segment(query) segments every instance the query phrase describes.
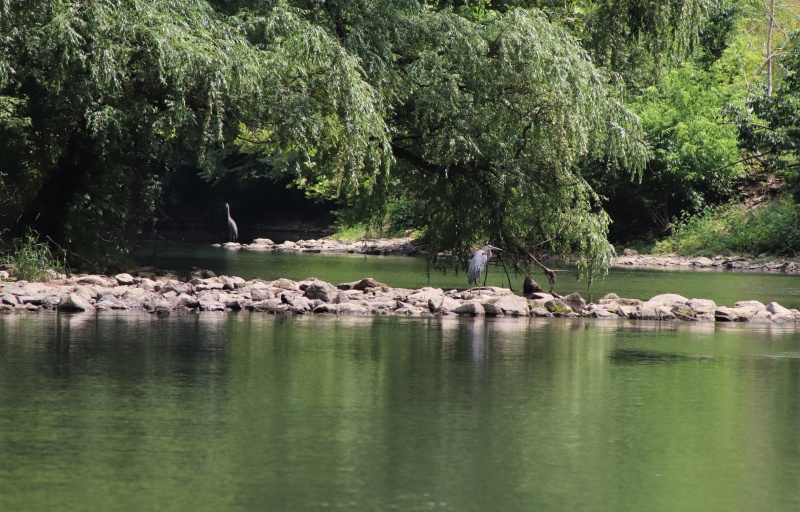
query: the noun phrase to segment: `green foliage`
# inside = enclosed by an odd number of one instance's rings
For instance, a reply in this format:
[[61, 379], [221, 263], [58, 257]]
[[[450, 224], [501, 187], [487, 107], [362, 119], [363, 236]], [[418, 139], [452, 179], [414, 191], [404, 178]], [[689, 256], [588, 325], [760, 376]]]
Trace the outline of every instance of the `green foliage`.
[[[1, 176], [5, 224], [34, 225], [79, 256], [96, 262], [120, 257], [137, 234], [157, 217], [164, 178], [177, 166], [196, 166], [210, 181], [218, 181], [232, 168], [248, 177], [287, 178], [313, 197], [335, 198], [377, 227], [388, 217], [420, 228], [429, 241], [434, 265], [463, 268], [471, 247], [488, 241], [504, 247], [507, 260], [523, 269], [543, 252], [575, 255], [582, 272], [591, 276], [608, 267], [614, 252], [606, 237], [610, 220], [580, 165], [595, 162], [594, 173], [641, 176], [648, 153], [639, 119], [625, 103], [620, 72], [641, 84], [674, 57], [685, 55], [696, 38], [699, 0], [667, 0], [656, 2], [453, 1], [269, 0], [96, 0], [46, 0], [8, 3], [0, 22], [4, 50], [0, 58], [0, 148], [14, 157]], [[663, 112], [656, 107], [673, 89], [654, 90], [641, 109], [658, 131], [680, 133], [681, 150], [677, 155], [663, 147], [664, 172], [677, 178], [698, 175], [691, 187], [718, 191], [729, 177], [701, 176], [697, 169], [719, 154], [691, 145], [692, 136], [716, 137], [710, 125], [693, 124], [684, 129], [669, 125], [707, 115], [685, 101], [682, 108]], [[674, 87], [694, 83], [694, 76], [679, 76]], [[700, 107], [707, 108], [718, 99], [703, 97]], [[456, 256], [449, 261], [437, 260], [442, 251]], [[693, 89], [707, 95], [708, 81]]]
[[737, 129], [724, 115], [730, 105], [743, 105], [748, 91], [744, 77], [752, 73], [762, 62], [754, 40], [746, 35], [732, 41], [713, 63], [709, 63], [707, 50], [697, 53], [698, 60], [675, 66], [664, 74], [657, 84], [644, 89], [630, 100], [631, 107], [639, 114], [652, 151], [641, 181], [631, 181], [627, 176], [610, 174], [601, 166], [598, 173], [594, 163], [586, 166], [592, 172], [590, 181], [597, 192], [607, 198], [606, 206], [615, 222], [612, 233], [613, 238], [627, 240], [652, 233], [660, 236], [681, 212], [696, 213], [712, 205], [724, 203], [736, 197], [737, 191], [736, 183], [748, 173], [745, 153], [740, 149]]
[[681, 211], [695, 212], [729, 198], [734, 191], [733, 182], [745, 174], [746, 168], [741, 161], [736, 128], [724, 122], [722, 112], [729, 103], [742, 101], [746, 91], [744, 85], [736, 75], [736, 66], [726, 67], [724, 62], [718, 62], [707, 71], [692, 64], [686, 64], [669, 72], [658, 85], [648, 88], [636, 102], [635, 109], [639, 113], [653, 149], [653, 153], [639, 193], [645, 198], [647, 210], [655, 217], [669, 221], [672, 215]]
[[673, 234], [655, 245], [654, 253], [675, 253], [685, 255], [709, 255], [734, 253], [753, 254], [767, 253], [785, 255], [794, 255], [800, 252], [800, 207], [788, 197], [748, 209], [744, 204], [731, 204], [708, 210], [693, 216], [686, 215], [672, 226]]
[[358, 224], [350, 225], [337, 224], [336, 229], [330, 236], [334, 239], [338, 240], [342, 240], [350, 242], [357, 241], [370, 236], [370, 230], [367, 224], [359, 223]]
[[39, 241], [39, 234], [29, 229], [21, 241], [15, 241], [12, 253], [1, 258], [0, 264], [8, 269], [13, 278], [33, 282], [47, 281], [54, 278], [59, 274], [65, 274], [67, 270], [66, 264], [54, 256], [49, 246], [45, 243]]
[[583, 269], [591, 274], [608, 266], [614, 250], [605, 240], [608, 218], [598, 207], [599, 200], [575, 167], [579, 159], [587, 155], [607, 159], [608, 166], [639, 170], [646, 153], [637, 119], [619, 100], [619, 84], [592, 66], [585, 54], [564, 31], [550, 24], [536, 11], [515, 10], [476, 23], [446, 12], [424, 12], [408, 18], [396, 50], [402, 67], [389, 97], [398, 97], [390, 124], [393, 128], [392, 152], [398, 163], [393, 171], [400, 193], [421, 205], [420, 218], [427, 220], [423, 232], [436, 264], [448, 265], [451, 260], [440, 262], [436, 255], [446, 250], [455, 255], [456, 267], [462, 267], [473, 246], [490, 241], [507, 249], [506, 258], [524, 267], [531, 256], [544, 252], [573, 253]]
[[217, 18], [205, 2], [197, 0], [150, 2], [134, 0], [123, 2], [103, 1], [89, 2], [54, 1], [13, 3], [8, 14], [0, 19], [0, 32], [6, 44], [5, 69], [11, 70], [3, 79], [0, 93], [17, 101], [15, 117], [29, 121], [13, 130], [0, 130], [0, 145], [19, 148], [24, 141], [30, 147], [25, 158], [12, 159], [4, 193], [10, 207], [4, 212], [8, 219], [20, 220], [16, 227], [36, 226], [63, 245], [89, 259], [126, 252], [128, 242], [156, 212], [160, 178], [168, 167], [188, 157], [203, 166], [210, 145], [224, 141], [229, 116], [239, 114], [251, 96], [258, 66], [243, 38]]
[[311, 197], [343, 198], [365, 193], [378, 193], [377, 187], [387, 171], [388, 140], [376, 90], [366, 82], [358, 59], [347, 51], [333, 35], [303, 18], [302, 12], [279, 2], [258, 14], [246, 12], [236, 19], [245, 29], [251, 42], [261, 49], [263, 64], [269, 71], [263, 92], [269, 102], [259, 113], [261, 118], [245, 127], [237, 140], [243, 152], [260, 154], [261, 162], [273, 178], [291, 174], [297, 186], [307, 191]]
[[744, 148], [757, 154], [762, 165], [781, 174], [789, 183], [796, 198], [800, 196], [800, 175], [797, 170], [800, 166], [800, 32], [796, 32], [787, 43], [780, 55], [780, 65], [788, 74], [780, 83], [771, 96], [766, 95], [764, 87], [759, 87], [747, 103], [747, 107], [731, 108], [731, 115], [738, 127], [741, 144]]
[[579, 5], [587, 4], [586, 17], [582, 34], [583, 43], [598, 64], [623, 74], [627, 82], [638, 87], [651, 82], [664, 71], [670, 68], [673, 62], [690, 56], [697, 41], [704, 4], [704, 0], [672, 0], [636, 1], [598, 0], [590, 2], [574, 2]]

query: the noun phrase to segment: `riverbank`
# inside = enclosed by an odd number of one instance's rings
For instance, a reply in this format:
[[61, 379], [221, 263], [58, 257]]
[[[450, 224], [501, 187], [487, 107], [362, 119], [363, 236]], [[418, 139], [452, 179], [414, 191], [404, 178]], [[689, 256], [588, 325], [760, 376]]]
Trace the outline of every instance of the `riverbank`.
[[[372, 255], [393, 255], [416, 256], [428, 254], [425, 246], [413, 237], [389, 238], [382, 238], [353, 241], [336, 240], [330, 237], [325, 238], [293, 241], [288, 241], [278, 244], [269, 239], [259, 238], [248, 244], [234, 243], [214, 244], [214, 246], [230, 250], [277, 252], [344, 253]], [[633, 251], [626, 249], [614, 260], [613, 267], [662, 268], [685, 268], [719, 270], [800, 273], [800, 260], [787, 258], [734, 256], [692, 257], [673, 255], [640, 255]]]
[[273, 314], [397, 315], [415, 316], [448, 315], [502, 317], [552, 317], [679, 321], [800, 323], [800, 311], [786, 308], [775, 302], [741, 301], [730, 307], [717, 305], [712, 299], [688, 298], [673, 294], [661, 294], [646, 300], [623, 298], [611, 293], [589, 304], [577, 292], [563, 297], [541, 292], [523, 298], [504, 288], [488, 287], [457, 291], [426, 287], [418, 289], [393, 288], [370, 278], [336, 285], [313, 278], [297, 281], [282, 279], [271, 281], [214, 275], [210, 271], [196, 270], [186, 277], [148, 267], [114, 276], [96, 275], [78, 275], [42, 283], [0, 281], [0, 311], [8, 313], [47, 310], [68, 312], [143, 311], [155, 314], [190, 314], [202, 312], [226, 312], [245, 311]]

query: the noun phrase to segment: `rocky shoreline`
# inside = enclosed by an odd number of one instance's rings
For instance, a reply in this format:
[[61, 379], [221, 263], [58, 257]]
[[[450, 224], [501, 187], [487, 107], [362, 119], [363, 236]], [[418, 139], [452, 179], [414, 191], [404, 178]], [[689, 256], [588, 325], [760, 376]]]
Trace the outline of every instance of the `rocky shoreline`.
[[155, 314], [192, 314], [202, 312], [248, 311], [275, 314], [382, 315], [406, 315], [410, 316], [447, 315], [499, 317], [554, 317], [678, 321], [800, 323], [800, 311], [786, 308], [774, 302], [767, 304], [755, 301], [738, 302], [731, 307], [719, 306], [711, 300], [668, 294], [658, 295], [647, 300], [623, 298], [611, 293], [590, 304], [577, 293], [564, 296], [539, 292], [526, 297], [516, 295], [508, 289], [487, 287], [458, 291], [426, 287], [418, 289], [392, 288], [371, 278], [335, 285], [314, 278], [298, 281], [283, 278], [272, 281], [215, 275], [209, 271], [196, 270], [184, 277], [150, 268], [144, 268], [114, 276], [78, 275], [45, 283], [0, 281], [0, 313], [50, 310], [65, 312], [144, 311]]
[[[215, 246], [230, 250], [243, 250], [267, 252], [306, 253], [341, 253], [373, 255], [400, 255], [411, 256], [426, 255], [426, 249], [422, 243], [411, 237], [370, 239], [355, 241], [346, 241], [325, 237], [326, 238], [292, 241], [288, 241], [278, 244], [269, 239], [259, 238], [248, 244], [235, 243], [215, 244]], [[613, 267], [624, 268], [674, 268], [720, 270], [800, 273], [800, 261], [786, 258], [730, 256], [717, 255], [712, 258], [704, 257], [689, 257], [673, 255], [640, 255], [626, 248], [621, 255], [614, 260]]]

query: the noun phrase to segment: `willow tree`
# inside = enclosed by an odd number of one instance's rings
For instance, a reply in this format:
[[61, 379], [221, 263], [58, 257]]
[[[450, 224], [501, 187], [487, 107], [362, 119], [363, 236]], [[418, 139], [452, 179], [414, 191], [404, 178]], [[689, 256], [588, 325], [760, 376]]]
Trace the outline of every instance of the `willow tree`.
[[[579, 165], [585, 158], [603, 162], [609, 169], [640, 172], [647, 152], [637, 118], [622, 103], [622, 85], [616, 76], [594, 68], [588, 55], [567, 31], [549, 22], [538, 9], [514, 9], [504, 13], [486, 10], [480, 15], [461, 16], [460, 11], [432, 7], [412, 0], [394, 3], [359, 0], [343, 0], [327, 3], [300, 2], [302, 15], [327, 31], [348, 54], [358, 57], [365, 79], [376, 91], [375, 104], [386, 120], [392, 166], [388, 174], [349, 174], [350, 179], [370, 187], [349, 187], [346, 204], [366, 204], [380, 217], [392, 196], [411, 203], [430, 249], [432, 265], [462, 269], [472, 247], [487, 241], [505, 247], [505, 260], [527, 274], [543, 252], [574, 255], [581, 270], [591, 276], [609, 267], [614, 252], [606, 237], [609, 221], [597, 196], [581, 174]], [[314, 171], [326, 159], [319, 153], [308, 156], [301, 184], [314, 190], [325, 190], [331, 182], [329, 174]], [[259, 151], [277, 162], [290, 149], [263, 144], [272, 134], [271, 130], [250, 135], [244, 145], [247, 151]], [[245, 12], [266, 15], [283, 4], [276, 1]], [[253, 42], [268, 48], [274, 40], [264, 36], [253, 37]]]
[[[240, 132], [242, 125], [270, 130], [284, 154], [327, 154], [328, 173], [341, 178], [352, 168], [378, 167], [386, 129], [370, 98], [371, 90], [346, 54], [326, 53], [327, 62], [308, 62], [314, 44], [323, 45], [311, 24], [279, 8], [267, 22], [275, 39], [268, 47], [253, 46], [240, 19], [233, 22], [202, 0], [99, 0], [95, 1], [45, 0], [3, 3], [0, 15], [0, 106], [0, 145], [14, 156], [3, 170], [0, 197], [6, 226], [20, 231], [32, 226], [85, 260], [96, 262], [124, 254], [130, 240], [146, 223], [156, 219], [160, 185], [165, 173], [179, 165], [214, 166], [214, 156]], [[293, 159], [286, 157], [283, 166], [290, 169]]]
[[411, 20], [405, 44], [398, 48], [403, 66], [392, 147], [402, 179], [413, 196], [423, 199], [426, 233], [434, 255], [444, 250], [463, 257], [471, 246], [485, 240], [502, 245], [513, 263], [522, 267], [537, 261], [540, 252], [575, 255], [579, 268], [593, 275], [609, 266], [614, 251], [606, 239], [609, 219], [601, 207], [601, 201], [581, 175], [578, 164], [586, 158], [604, 161], [609, 168], [642, 169], [646, 152], [637, 119], [622, 103], [619, 82], [593, 67], [585, 52], [564, 32], [535, 11], [517, 10], [476, 23], [447, 13], [423, 14]]

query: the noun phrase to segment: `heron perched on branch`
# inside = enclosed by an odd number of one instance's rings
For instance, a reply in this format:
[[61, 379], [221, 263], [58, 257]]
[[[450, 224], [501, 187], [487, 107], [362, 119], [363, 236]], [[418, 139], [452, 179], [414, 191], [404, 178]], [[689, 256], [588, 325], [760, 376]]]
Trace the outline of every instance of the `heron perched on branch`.
[[477, 284], [478, 279], [482, 272], [486, 269], [488, 260], [492, 257], [492, 250], [500, 251], [500, 248], [487, 244], [473, 253], [468, 270], [468, 285]]
[[227, 217], [228, 226], [229, 230], [229, 241], [233, 242], [237, 241], [238, 237], [238, 230], [237, 226], [235, 222], [232, 218], [230, 214], [230, 208], [228, 203], [226, 203]]

